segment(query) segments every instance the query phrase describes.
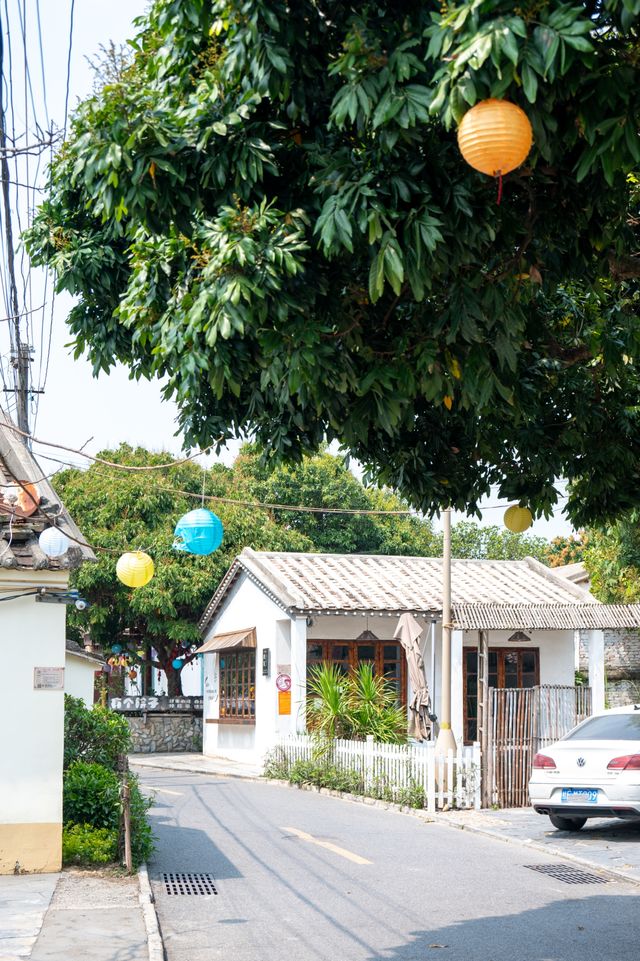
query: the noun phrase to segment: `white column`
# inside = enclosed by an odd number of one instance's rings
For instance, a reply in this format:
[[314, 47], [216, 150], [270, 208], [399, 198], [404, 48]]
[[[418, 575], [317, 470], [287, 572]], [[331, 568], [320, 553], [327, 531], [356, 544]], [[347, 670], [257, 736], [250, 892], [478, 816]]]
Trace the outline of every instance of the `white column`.
[[463, 717], [463, 630], [452, 630], [451, 653], [451, 722], [453, 734], [456, 742], [461, 742], [464, 736]]
[[307, 628], [306, 617], [299, 617], [292, 621], [291, 630], [292, 687], [292, 698], [291, 702], [292, 716], [292, 722], [291, 727], [292, 733], [303, 732], [306, 724], [306, 680], [307, 658]]
[[604, 654], [604, 635], [602, 630], [590, 630], [585, 633], [588, 653], [588, 664], [589, 684], [592, 694], [592, 712], [597, 712], [605, 709], [605, 677]]

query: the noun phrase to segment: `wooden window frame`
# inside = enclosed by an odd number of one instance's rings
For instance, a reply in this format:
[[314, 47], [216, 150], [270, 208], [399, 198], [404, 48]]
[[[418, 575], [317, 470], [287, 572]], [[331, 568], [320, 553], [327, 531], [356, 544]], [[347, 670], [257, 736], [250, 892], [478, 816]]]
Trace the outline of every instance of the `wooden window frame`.
[[[307, 676], [311, 665], [325, 663], [343, 663], [331, 657], [331, 647], [336, 646], [347, 646], [349, 671], [354, 672], [359, 662], [356, 649], [360, 646], [374, 646], [375, 651], [374, 662], [374, 672], [376, 676], [382, 676], [384, 661], [384, 646], [394, 646], [398, 648], [400, 669], [400, 700], [402, 707], [407, 705], [407, 668], [405, 652], [400, 642], [394, 639], [365, 639], [361, 640], [355, 639], [348, 640], [344, 639], [307, 639]], [[315, 658], [310, 661], [308, 653], [310, 645], [322, 645], [322, 659]]]
[[217, 722], [226, 724], [256, 725], [256, 701], [255, 695], [256, 679], [256, 648], [251, 648], [222, 650], [218, 652], [219, 692], [219, 704], [220, 716]]
[[[540, 647], [515, 647], [500, 646], [487, 648], [489, 654], [497, 653], [497, 689], [503, 689], [505, 676], [504, 654], [511, 653], [521, 654], [526, 653], [533, 653], [535, 657], [535, 686], [540, 685]], [[468, 736], [469, 721], [477, 721], [477, 717], [469, 718], [467, 712], [467, 680], [468, 676], [467, 665], [467, 653], [478, 653], [477, 647], [466, 644], [463, 648], [463, 716], [464, 740], [466, 744], [472, 743]], [[518, 664], [518, 679], [521, 683], [522, 675], [522, 665]], [[476, 692], [476, 705], [478, 697]]]

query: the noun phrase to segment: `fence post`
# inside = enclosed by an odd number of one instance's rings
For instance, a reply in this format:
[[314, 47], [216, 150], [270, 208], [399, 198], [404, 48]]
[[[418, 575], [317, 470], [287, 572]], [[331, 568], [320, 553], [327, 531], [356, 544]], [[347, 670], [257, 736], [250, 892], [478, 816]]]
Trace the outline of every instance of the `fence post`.
[[374, 767], [374, 737], [371, 735], [367, 735], [366, 740], [364, 754], [364, 776], [365, 788], [367, 789], [371, 787], [373, 783]]
[[436, 775], [435, 768], [436, 760], [434, 748], [435, 742], [431, 742], [426, 746], [427, 754], [427, 811], [430, 813], [436, 813]]
[[128, 775], [129, 768], [127, 754], [123, 754], [118, 756], [118, 765], [121, 775], [121, 787], [120, 794], [122, 805], [122, 822], [124, 863], [128, 873], [131, 874], [133, 869], [132, 863], [131, 840], [130, 797], [130, 787]]

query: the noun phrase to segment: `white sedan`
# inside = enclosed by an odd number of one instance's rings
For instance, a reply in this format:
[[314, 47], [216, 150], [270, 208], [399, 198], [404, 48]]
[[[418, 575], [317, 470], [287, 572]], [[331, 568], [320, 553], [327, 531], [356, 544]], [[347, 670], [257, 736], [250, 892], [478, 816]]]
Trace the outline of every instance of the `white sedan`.
[[598, 817], [619, 818], [640, 818], [640, 703], [602, 712], [588, 718], [559, 740], [535, 755], [529, 786], [530, 801], [535, 811], [548, 815], [554, 827], [560, 830], [576, 831], [582, 828], [588, 818]]

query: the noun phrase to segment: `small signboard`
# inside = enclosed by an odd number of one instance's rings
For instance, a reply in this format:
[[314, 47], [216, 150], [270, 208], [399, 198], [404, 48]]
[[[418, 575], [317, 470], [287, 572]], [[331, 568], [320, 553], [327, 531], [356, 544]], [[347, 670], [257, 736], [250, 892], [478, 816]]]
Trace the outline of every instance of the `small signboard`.
[[34, 690], [44, 690], [55, 691], [64, 690], [64, 667], [34, 667]]
[[276, 678], [276, 685], [279, 692], [289, 692], [291, 689], [292, 682], [290, 674], [279, 673]]
[[278, 691], [278, 711], [279, 715], [291, 715], [291, 691]]

